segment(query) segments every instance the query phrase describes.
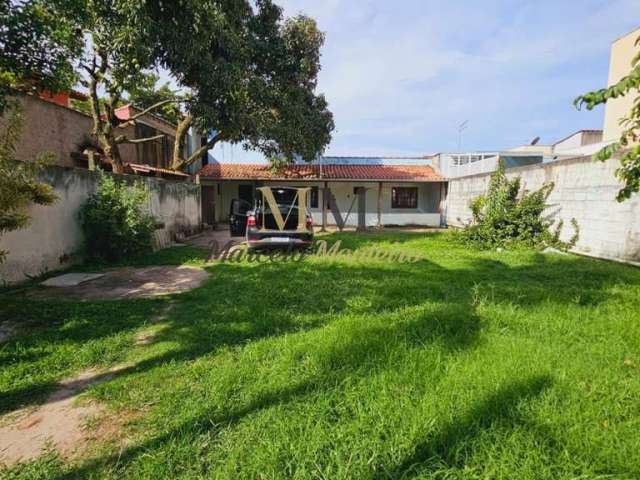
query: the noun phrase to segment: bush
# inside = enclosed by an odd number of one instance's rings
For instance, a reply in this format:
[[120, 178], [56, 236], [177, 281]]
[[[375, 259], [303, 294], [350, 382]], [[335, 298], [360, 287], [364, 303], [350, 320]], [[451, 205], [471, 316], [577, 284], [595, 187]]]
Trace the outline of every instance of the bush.
[[100, 172], [100, 178], [97, 192], [89, 198], [80, 211], [81, 224], [85, 237], [87, 256], [91, 259], [109, 261], [113, 261], [137, 255], [152, 249], [152, 235], [155, 228], [155, 220], [149, 213], [147, 208], [148, 194], [143, 185], [137, 182], [132, 185]]
[[488, 193], [475, 198], [470, 204], [473, 220], [460, 234], [464, 241], [482, 248], [515, 247], [541, 248], [549, 246], [563, 250], [567, 250], [575, 245], [578, 239], [578, 225], [576, 219], [571, 220], [576, 233], [567, 243], [559, 239], [564, 222], [560, 221], [552, 231], [553, 222], [542, 215], [548, 206], [546, 201], [554, 187], [552, 182], [533, 192], [523, 192], [520, 196], [520, 177], [510, 180], [506, 177], [503, 164], [492, 175]]

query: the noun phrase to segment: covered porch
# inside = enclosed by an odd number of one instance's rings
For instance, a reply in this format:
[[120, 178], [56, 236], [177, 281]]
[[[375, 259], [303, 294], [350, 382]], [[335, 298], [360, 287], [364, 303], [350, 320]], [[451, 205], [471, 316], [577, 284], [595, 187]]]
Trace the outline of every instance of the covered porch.
[[[404, 182], [343, 182], [327, 181], [323, 182], [279, 181], [213, 181], [202, 180], [203, 222], [210, 224], [222, 224], [227, 223], [232, 200], [239, 199], [252, 203], [256, 196], [256, 189], [263, 186], [311, 187], [307, 203], [316, 226], [336, 226], [338, 222], [331, 208], [329, 198], [332, 194], [346, 227], [357, 227], [363, 206], [366, 227], [403, 226], [417, 226], [440, 227], [442, 223], [443, 204], [445, 195], [445, 184], [441, 182], [418, 183]], [[359, 189], [364, 189], [364, 205], [358, 195]]]
[[[309, 175], [299, 171], [273, 174], [263, 166], [243, 165], [233, 169], [227, 164], [218, 169], [201, 170], [203, 221], [209, 224], [226, 224], [230, 213], [231, 203], [234, 199], [241, 199], [253, 204], [257, 188], [264, 186], [275, 187], [307, 187], [311, 189], [307, 201], [315, 225], [324, 229], [342, 224], [346, 227], [364, 227], [407, 226], [440, 227], [444, 221], [443, 211], [446, 194], [446, 182], [428, 166], [415, 167], [383, 166], [378, 165], [373, 169], [362, 166], [347, 168], [340, 172], [333, 172], [324, 165], [325, 170], [317, 175]], [[237, 178], [241, 173], [253, 178]], [[280, 178], [264, 178], [275, 175]], [[291, 167], [314, 167], [305, 165]], [[322, 173], [325, 178], [317, 178]]]

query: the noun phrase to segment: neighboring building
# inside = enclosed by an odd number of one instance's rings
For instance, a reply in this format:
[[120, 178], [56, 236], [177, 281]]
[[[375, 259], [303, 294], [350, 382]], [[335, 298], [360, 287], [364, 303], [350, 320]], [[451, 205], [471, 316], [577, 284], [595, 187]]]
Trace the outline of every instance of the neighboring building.
[[[45, 93], [45, 99], [34, 95], [22, 95], [19, 99], [24, 121], [20, 138], [16, 146], [16, 159], [30, 162], [44, 152], [51, 152], [56, 158], [56, 163], [61, 166], [70, 167], [76, 166], [73, 156], [74, 152], [79, 152], [83, 146], [91, 142], [90, 134], [92, 127], [92, 117], [70, 107], [71, 101], [71, 96], [51, 96]], [[0, 117], [0, 124], [4, 124], [4, 119]]]
[[[630, 73], [632, 69], [631, 61], [638, 51], [638, 47], [634, 44], [640, 35], [640, 28], [635, 30], [619, 38], [612, 43], [610, 61], [608, 82], [607, 86], [611, 86]], [[637, 91], [630, 95], [626, 95], [615, 99], [610, 99], [606, 102], [603, 138], [604, 141], [608, 141], [617, 140], [621, 135], [623, 128], [620, 124], [620, 119], [626, 116], [630, 111], [637, 96]]]
[[446, 193], [446, 181], [432, 166], [424, 164], [383, 164], [384, 158], [347, 158], [327, 157], [320, 162], [289, 165], [279, 172], [274, 172], [269, 164], [240, 164], [216, 163], [207, 165], [200, 170], [199, 175], [203, 190], [203, 220], [209, 224], [227, 222], [232, 199], [242, 199], [252, 203], [255, 197], [255, 189], [260, 186], [280, 186], [311, 187], [310, 206], [315, 225], [336, 225], [335, 220], [329, 209], [324, 189], [330, 189], [348, 226], [357, 226], [359, 206], [356, 193], [358, 188], [366, 188], [365, 215], [367, 226], [400, 225], [417, 225], [439, 227], [443, 223], [442, 206]]
[[[54, 94], [44, 92], [37, 95], [29, 94], [18, 97], [23, 113], [24, 120], [22, 133], [16, 149], [16, 156], [19, 160], [30, 161], [47, 151], [55, 156], [57, 166], [88, 168], [88, 157], [83, 153], [88, 149], [100, 150], [98, 145], [91, 135], [93, 121], [90, 115], [74, 107], [74, 101], [87, 101], [87, 96], [73, 91]], [[147, 114], [136, 120], [134, 125], [121, 129], [121, 133], [126, 134], [131, 140], [164, 134], [163, 138], [148, 143], [119, 145], [122, 159], [125, 164], [125, 170], [130, 173], [158, 176], [175, 179], [182, 179], [189, 175], [170, 170], [174, 140], [175, 126], [163, 119], [151, 114]], [[128, 105], [115, 110], [118, 118], [124, 121], [132, 117], [137, 110]], [[193, 133], [187, 137], [187, 144], [198, 143], [202, 140]], [[0, 118], [0, 125], [4, 123], [4, 119]], [[102, 167], [109, 168], [109, 164]]]
[[603, 130], [580, 130], [572, 134], [553, 144], [551, 153], [555, 155], [572, 155], [574, 151], [579, 151], [582, 147], [599, 144], [603, 141]]
[[[165, 169], [170, 169], [172, 162], [176, 126], [158, 116], [151, 114], [147, 114], [135, 120], [135, 124], [119, 130], [119, 134], [123, 134], [132, 139], [151, 138], [162, 134], [162, 137], [153, 141], [135, 144], [121, 143], [119, 147], [123, 162]], [[116, 117], [123, 122], [133, 117], [139, 110], [129, 104], [115, 110]]]
[[534, 152], [522, 151], [506, 151], [502, 152], [478, 152], [456, 153], [441, 153], [435, 156], [434, 164], [441, 174], [446, 178], [455, 178], [489, 172], [496, 171], [499, 162], [503, 162], [506, 168], [510, 168], [538, 163], [543, 163], [545, 156], [544, 152], [538, 151]]

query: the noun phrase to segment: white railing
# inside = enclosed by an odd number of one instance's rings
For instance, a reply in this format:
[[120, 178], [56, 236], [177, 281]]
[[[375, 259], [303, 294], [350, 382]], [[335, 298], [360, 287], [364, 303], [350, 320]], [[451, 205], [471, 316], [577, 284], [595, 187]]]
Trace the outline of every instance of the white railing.
[[482, 173], [491, 172], [497, 169], [499, 157], [499, 153], [481, 153], [476, 152], [472, 153], [466, 153], [444, 154], [440, 154], [440, 169], [442, 174], [448, 178], [454, 178]]

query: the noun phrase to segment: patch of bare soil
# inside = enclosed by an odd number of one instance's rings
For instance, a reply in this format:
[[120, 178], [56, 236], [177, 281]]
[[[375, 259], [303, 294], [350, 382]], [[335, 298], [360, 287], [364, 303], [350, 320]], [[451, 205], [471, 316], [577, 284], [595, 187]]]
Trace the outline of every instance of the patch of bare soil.
[[34, 409], [28, 408], [0, 417], [0, 463], [10, 466], [20, 462], [32, 460], [40, 456], [48, 448], [53, 448], [64, 457], [70, 457], [77, 453], [91, 436], [84, 425], [101, 414], [102, 409], [94, 403], [76, 404], [77, 399], [84, 390], [93, 384], [108, 380], [126, 367], [119, 367], [102, 374], [94, 370], [88, 370], [71, 379], [61, 382], [60, 388], [48, 397], [44, 404]]
[[147, 298], [184, 292], [199, 287], [209, 278], [209, 273], [200, 268], [184, 266], [154, 266], [142, 268], [135, 268], [129, 267], [111, 271], [99, 278], [70, 287], [45, 288], [31, 292], [30, 296], [37, 298], [48, 298], [54, 296], [63, 296], [70, 298], [93, 300], [98, 299], [114, 299]]

